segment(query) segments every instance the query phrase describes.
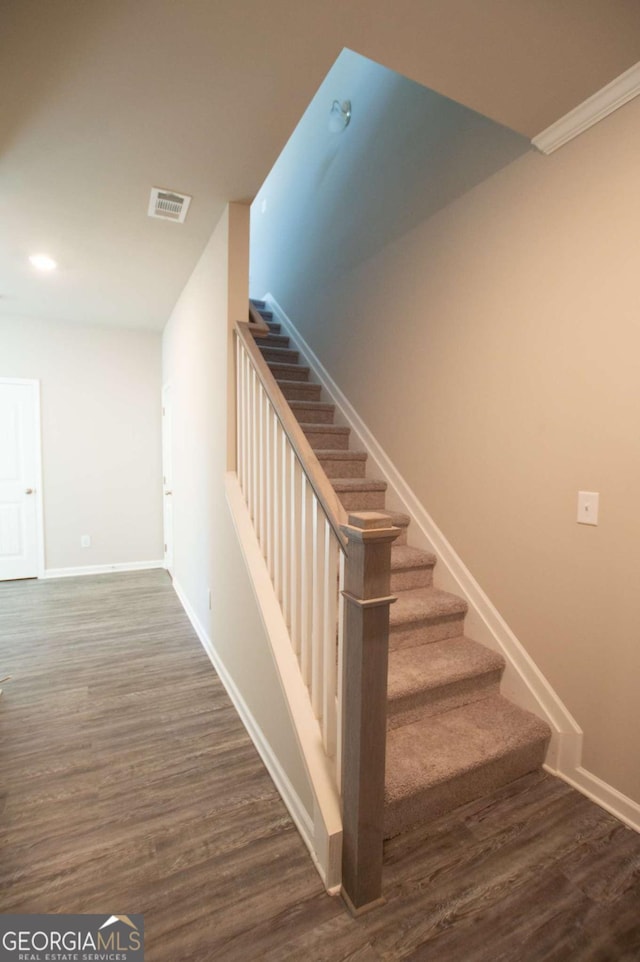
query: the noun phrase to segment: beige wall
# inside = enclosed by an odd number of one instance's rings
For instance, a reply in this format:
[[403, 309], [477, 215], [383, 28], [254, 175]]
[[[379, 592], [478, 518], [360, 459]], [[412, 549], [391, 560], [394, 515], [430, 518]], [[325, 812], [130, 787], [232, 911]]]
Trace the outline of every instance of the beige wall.
[[[638, 98], [549, 158], [530, 151], [357, 266], [334, 275], [329, 285], [310, 278], [272, 277], [268, 285], [295, 322], [585, 731], [583, 766], [640, 802], [638, 681], [640, 677], [640, 594], [636, 587], [640, 518], [635, 498], [640, 485], [640, 341], [638, 269], [640, 102]], [[600, 525], [594, 528], [576, 524], [577, 490], [600, 491]], [[312, 203], [323, 204], [322, 190]]]
[[[232, 204], [227, 207], [181, 296], [166, 327], [163, 340], [163, 378], [171, 387], [173, 434], [173, 458], [174, 576], [224, 665], [307, 810], [312, 811], [311, 795], [264, 630], [225, 497], [224, 481], [227, 468], [227, 331], [237, 311], [246, 316], [248, 280], [248, 208]], [[208, 606], [208, 590], [212, 592], [212, 610]]]
[[[47, 569], [162, 560], [160, 404], [161, 343], [160, 334], [90, 326], [73, 325], [20, 318], [0, 318], [0, 376], [39, 379], [41, 392], [43, 477], [44, 483], [45, 561]], [[81, 549], [80, 536], [91, 535], [91, 548]]]

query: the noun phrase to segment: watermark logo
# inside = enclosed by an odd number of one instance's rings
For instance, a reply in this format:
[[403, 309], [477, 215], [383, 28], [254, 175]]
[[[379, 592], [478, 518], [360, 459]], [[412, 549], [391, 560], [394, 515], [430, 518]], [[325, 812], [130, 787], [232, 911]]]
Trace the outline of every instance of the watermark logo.
[[0, 962], [144, 962], [144, 928], [142, 915], [63, 915], [34, 914], [30, 915], [0, 915]]

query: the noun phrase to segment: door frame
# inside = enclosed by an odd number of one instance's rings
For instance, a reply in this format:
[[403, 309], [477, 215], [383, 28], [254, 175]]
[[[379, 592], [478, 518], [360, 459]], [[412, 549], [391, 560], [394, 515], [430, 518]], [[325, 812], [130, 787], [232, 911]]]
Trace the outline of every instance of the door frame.
[[[171, 509], [171, 538], [167, 541], [165, 502], [167, 496], [165, 492], [167, 487], [165, 470], [168, 464], [170, 471], [169, 481], [173, 490], [173, 430], [172, 411], [171, 382], [166, 382], [161, 389], [161, 407], [162, 429], [161, 433], [162, 441], [162, 506], [163, 528], [163, 544], [167, 544], [169, 549], [163, 553], [164, 567], [173, 578], [174, 547], [173, 502]], [[169, 423], [168, 438], [168, 444], [165, 423]], [[164, 422], [167, 417], [169, 422]]]
[[44, 510], [43, 475], [42, 452], [41, 402], [40, 379], [29, 379], [5, 377], [0, 377], [0, 384], [11, 384], [25, 386], [30, 386], [34, 394], [35, 428], [35, 451], [36, 515], [37, 561], [37, 579], [45, 578], [45, 553]]

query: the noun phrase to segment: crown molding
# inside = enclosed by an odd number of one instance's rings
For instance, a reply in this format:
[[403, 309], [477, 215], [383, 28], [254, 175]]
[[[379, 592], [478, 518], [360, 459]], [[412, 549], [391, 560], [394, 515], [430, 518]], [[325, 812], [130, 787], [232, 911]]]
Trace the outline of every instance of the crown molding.
[[601, 120], [632, 99], [640, 93], [640, 61], [533, 138], [531, 142], [539, 150], [545, 154], [550, 154]]

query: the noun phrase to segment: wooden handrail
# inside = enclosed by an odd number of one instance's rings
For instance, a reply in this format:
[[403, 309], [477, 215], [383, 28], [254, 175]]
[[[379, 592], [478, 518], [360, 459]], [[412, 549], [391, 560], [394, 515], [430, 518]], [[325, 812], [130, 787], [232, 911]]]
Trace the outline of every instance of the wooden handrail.
[[255, 307], [250, 302], [249, 307], [249, 316], [248, 327], [255, 337], [265, 337], [270, 333], [268, 325]]
[[[342, 527], [348, 524], [348, 515], [328, 479], [316, 455], [298, 422], [254, 339], [254, 329], [251, 322], [236, 322], [236, 331], [251, 359], [257, 375], [292, 446], [303, 470], [343, 551], [346, 553], [348, 542]], [[250, 313], [256, 310], [251, 306]], [[265, 325], [267, 334], [270, 329]], [[259, 314], [260, 321], [265, 324]]]

